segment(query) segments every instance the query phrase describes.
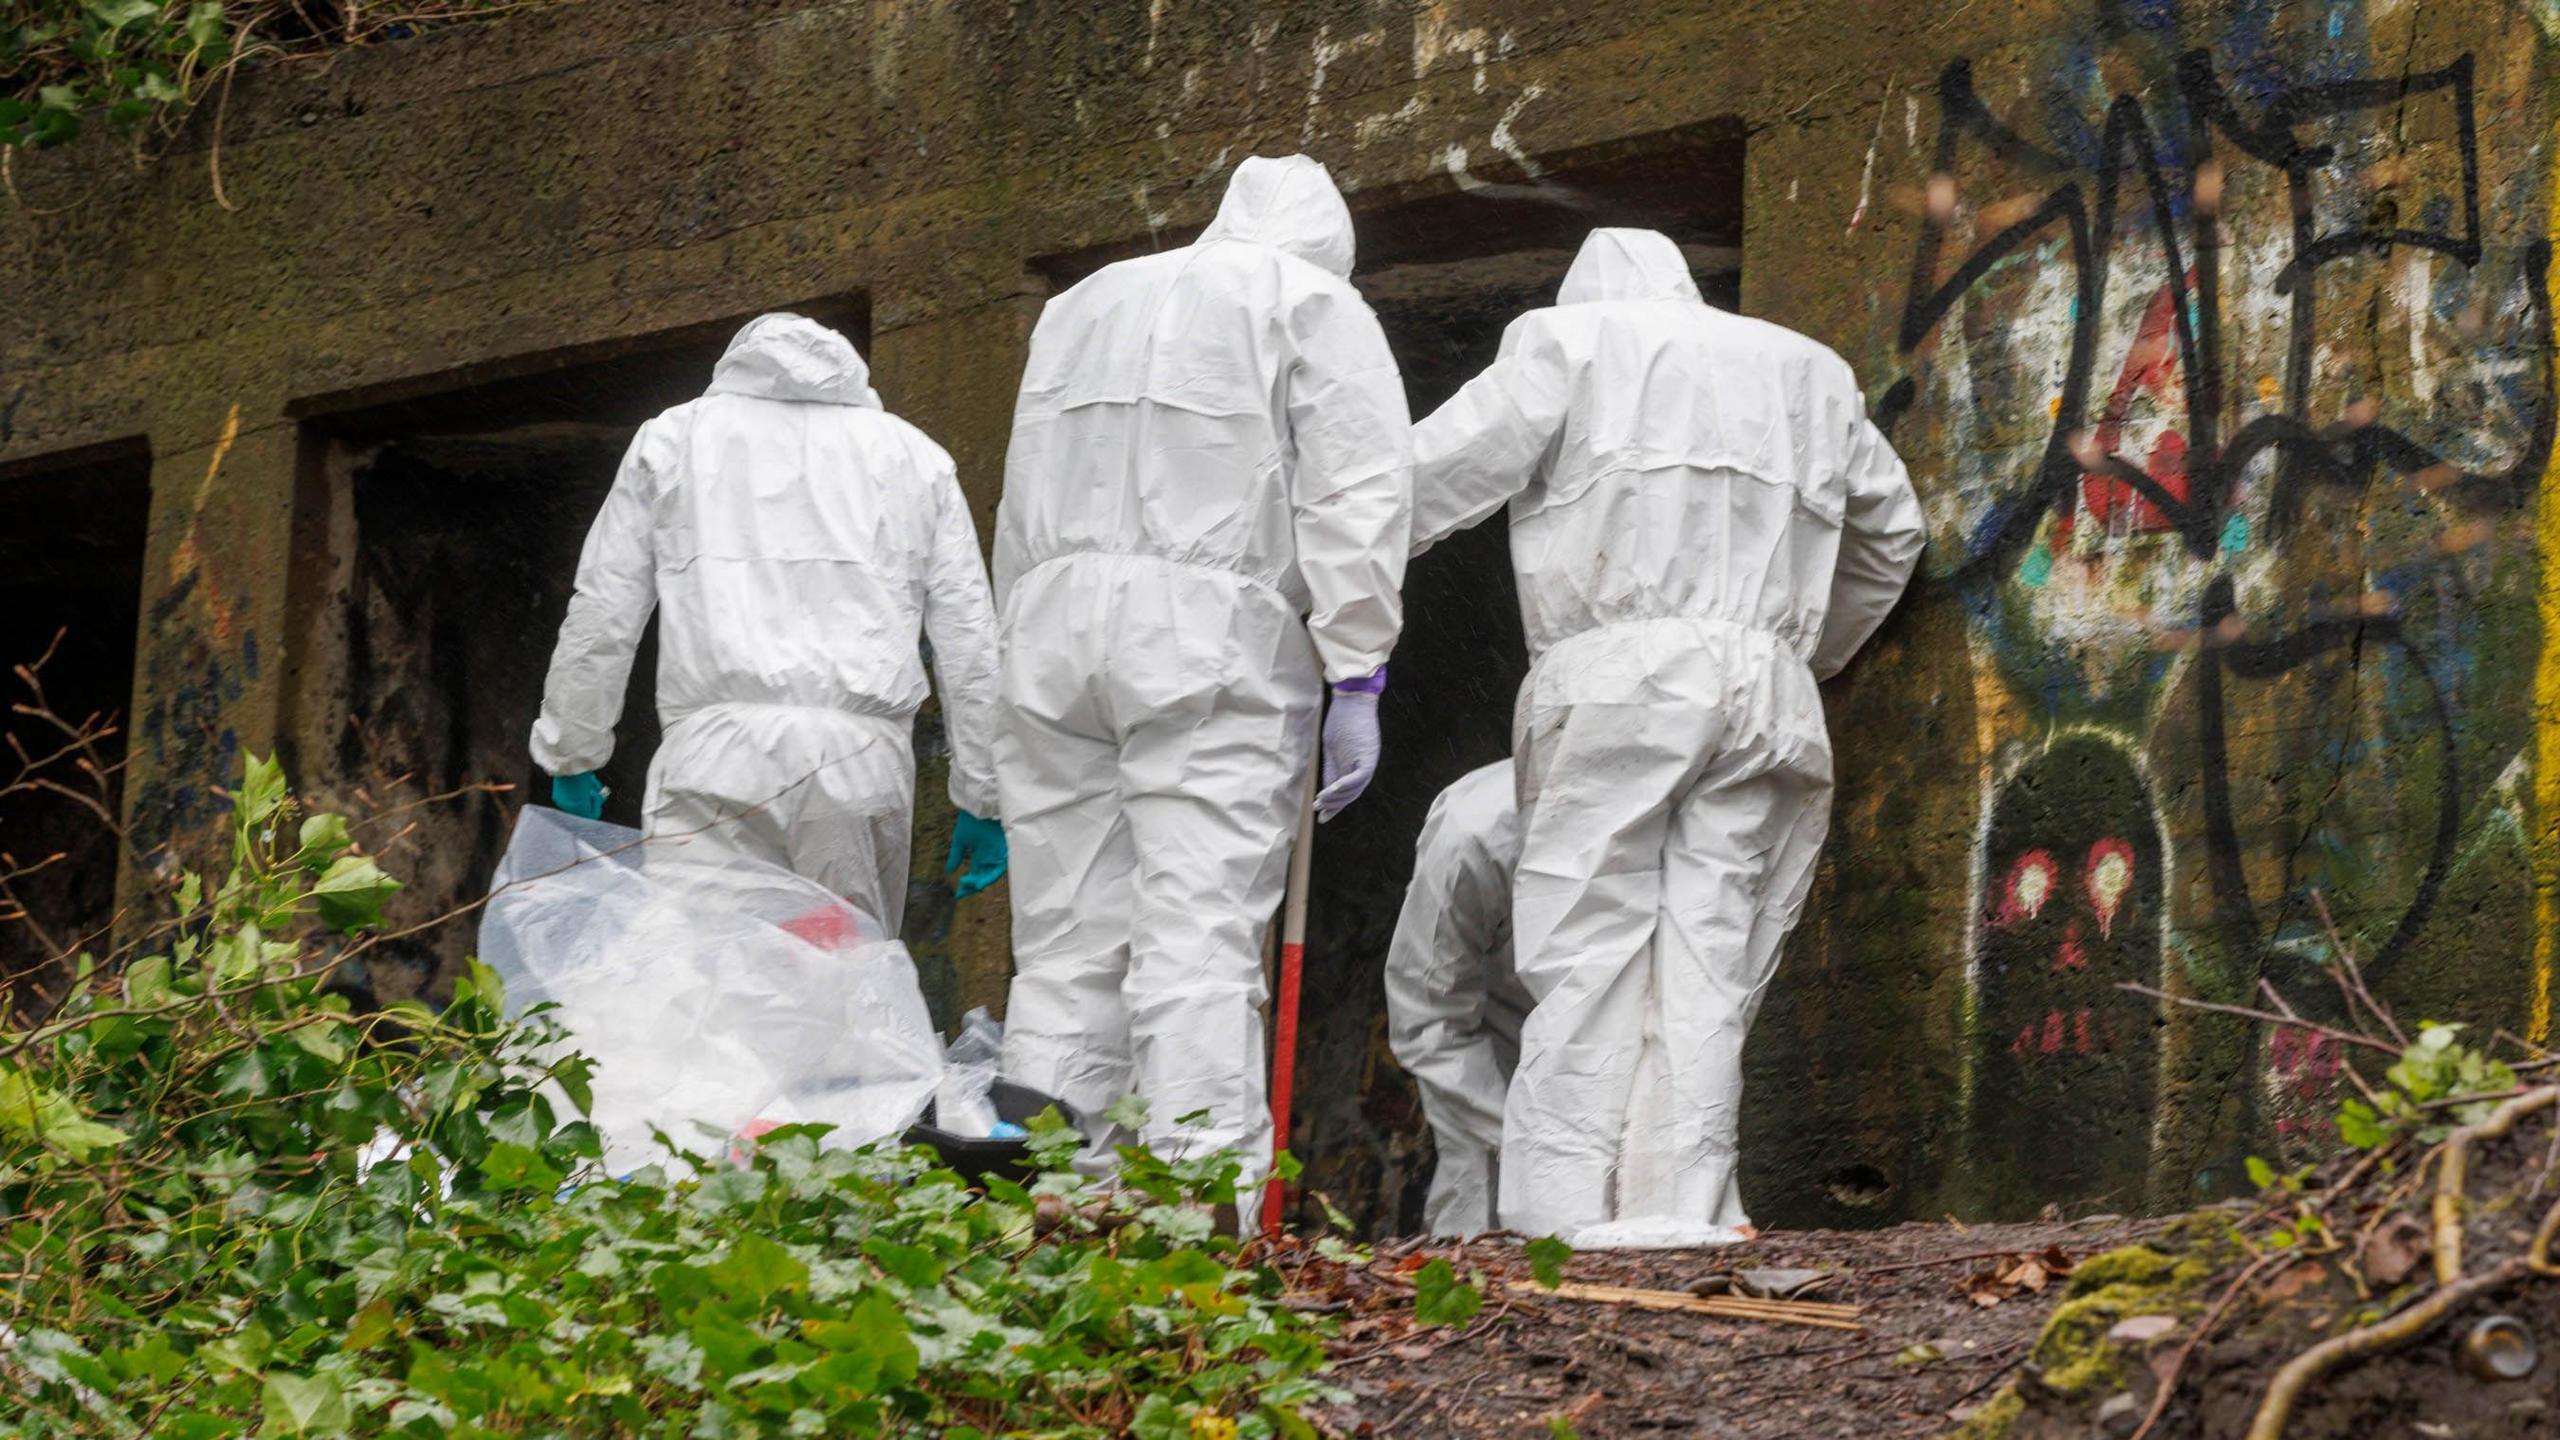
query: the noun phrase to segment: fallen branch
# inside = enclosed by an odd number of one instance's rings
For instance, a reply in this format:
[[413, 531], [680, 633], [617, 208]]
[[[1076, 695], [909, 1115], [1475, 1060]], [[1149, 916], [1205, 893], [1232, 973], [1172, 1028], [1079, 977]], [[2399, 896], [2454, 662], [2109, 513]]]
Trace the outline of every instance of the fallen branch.
[[2433, 1203], [2435, 1272], [2439, 1285], [2451, 1285], [2460, 1278], [2463, 1241], [2463, 1207], [2468, 1148], [2474, 1140], [2504, 1137], [2521, 1117], [2560, 1101], [2560, 1085], [2529, 1092], [2504, 1102], [2482, 1122], [2457, 1129], [2443, 1142], [2436, 1194]]
[[1862, 1306], [1806, 1301], [1764, 1300], [1730, 1296], [1701, 1297], [1686, 1292], [1570, 1282], [1562, 1283], [1552, 1289], [1523, 1287], [1513, 1282], [1510, 1288], [1539, 1298], [1624, 1305], [1647, 1310], [1684, 1312], [1718, 1318], [1801, 1325], [1851, 1331], [1864, 1331]]
[[2480, 1294], [2509, 1283], [2528, 1272], [2527, 1260], [2516, 1256], [2489, 1271], [2442, 1286], [2421, 1301], [2391, 1317], [2324, 1342], [2300, 1354], [2276, 1373], [2247, 1433], [2247, 1440], [2280, 1440], [2295, 1401], [2309, 1385], [2346, 1360], [2365, 1356], [2412, 1339], [2460, 1304]]

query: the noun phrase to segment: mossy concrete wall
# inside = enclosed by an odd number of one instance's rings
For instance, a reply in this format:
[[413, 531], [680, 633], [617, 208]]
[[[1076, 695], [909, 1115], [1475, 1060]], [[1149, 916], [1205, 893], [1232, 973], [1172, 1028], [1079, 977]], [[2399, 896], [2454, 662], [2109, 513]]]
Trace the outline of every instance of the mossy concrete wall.
[[[2325, 905], [2406, 1010], [2547, 1031], [2555, 935], [2549, 817], [2560, 810], [2560, 586], [2543, 578], [2553, 395], [2548, 253], [2554, 106], [2549, 8], [2521, 1], [1785, 0], [1760, 7], [1474, 1], [1175, 6], [1128, 0], [846, 4], [594, 0], [251, 75], [151, 165], [106, 139], [16, 163], [0, 241], [0, 467], [143, 440], [153, 461], [126, 806], [142, 843], [200, 837], [242, 752], [280, 748], [315, 786], [365, 785], [343, 733], [369, 706], [347, 640], [365, 464], [347, 429], [443, 391], [487, 395], [635, 355], [670, 356], [759, 309], [814, 304], [863, 313], [880, 391], [954, 452], [983, 526], [991, 519], [1023, 339], [1056, 278], [1199, 225], [1237, 158], [1304, 148], [1351, 190], [1369, 274], [1402, 309], [1418, 398], [1491, 335], [1468, 308], [1549, 285], [1576, 230], [1595, 221], [1665, 223], [1710, 267], [1740, 254], [1742, 308], [1822, 337], [1854, 361], [1927, 501], [1932, 541], [1915, 594], [1828, 698], [1840, 759], [1838, 814], [1820, 888], [1752, 1042], [1745, 1167], [1756, 1210], [1780, 1223], [2168, 1203], [2233, 1182], [2237, 1154], [2300, 1141], [2328, 1101], [2334, 1053], [2131, 996], [2118, 981], [2238, 1003], [2268, 979], [2313, 1002]], [[1408, 829], [1432, 786], [1497, 755], [1516, 635], [1497, 552], [1417, 575], [1417, 627], [1480, 638], [1481, 672], [1389, 717], [1410, 789], [1339, 823], [1311, 957], [1312, 1088], [1298, 1118], [1314, 1184], [1382, 1225], [1412, 1216], [1424, 1156], [1409, 1085], [1383, 1056], [1376, 971]], [[918, 915], [917, 946], [950, 1002], [1000, 997], [1006, 962], [1002, 890]], [[538, 585], [481, 599], [539, 645]], [[937, 864], [947, 815], [919, 818], [920, 874]], [[570, 420], [627, 425], [601, 400]]]

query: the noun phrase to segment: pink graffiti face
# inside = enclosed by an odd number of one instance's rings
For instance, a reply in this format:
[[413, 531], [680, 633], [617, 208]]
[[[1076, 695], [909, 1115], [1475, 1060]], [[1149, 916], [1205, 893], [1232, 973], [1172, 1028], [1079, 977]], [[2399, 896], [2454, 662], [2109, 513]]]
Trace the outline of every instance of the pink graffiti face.
[[[2149, 1157], [2158, 1036], [2154, 1005], [2119, 988], [2125, 982], [2156, 983], [2160, 970], [2161, 865], [2156, 841], [2156, 811], [2125, 750], [2096, 735], [2064, 736], [2008, 779], [1995, 799], [1984, 833], [1974, 976], [1979, 1054], [1972, 1126], [1985, 1163], [2028, 1163], [2043, 1194], [2059, 1166], [2090, 1192], [2136, 1194]], [[2065, 1129], [2075, 1137], [2068, 1159], [2055, 1156], [2051, 1136]]]
[[[2133, 847], [2121, 837], [2105, 836], [2090, 844], [2076, 880], [2100, 940], [2112, 939], [2117, 915], [2123, 910], [2137, 874]], [[2066, 881], [2054, 856], [2048, 849], [2034, 848], [2021, 853], [2008, 868], [1995, 908], [1993, 928], [2011, 931], [2037, 920], [2062, 893]], [[2075, 1021], [2058, 1011], [2049, 1013], [2039, 1035], [2035, 1025], [2021, 1032], [2014, 1050], [2054, 1053], [2066, 1048], [2087, 1054], [2091, 1029], [2088, 1012], [2080, 1012]], [[2087, 970], [2090, 960], [2082, 929], [2084, 915], [2075, 913], [2065, 917], [2048, 966], [2055, 973]], [[2048, 1038], [2054, 1043], [2051, 1050], [2042, 1045]]]

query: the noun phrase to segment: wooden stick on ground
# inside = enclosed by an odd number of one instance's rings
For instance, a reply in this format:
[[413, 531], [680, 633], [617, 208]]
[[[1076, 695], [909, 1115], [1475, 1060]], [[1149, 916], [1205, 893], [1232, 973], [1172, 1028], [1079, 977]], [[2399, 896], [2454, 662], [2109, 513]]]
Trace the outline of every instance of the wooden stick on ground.
[[1552, 1289], [1511, 1285], [1516, 1292], [1557, 1300], [1628, 1305], [1640, 1309], [1683, 1312], [1718, 1318], [1798, 1325], [1863, 1332], [1863, 1307], [1807, 1301], [1766, 1300], [1726, 1296], [1700, 1297], [1687, 1292], [1565, 1282]]

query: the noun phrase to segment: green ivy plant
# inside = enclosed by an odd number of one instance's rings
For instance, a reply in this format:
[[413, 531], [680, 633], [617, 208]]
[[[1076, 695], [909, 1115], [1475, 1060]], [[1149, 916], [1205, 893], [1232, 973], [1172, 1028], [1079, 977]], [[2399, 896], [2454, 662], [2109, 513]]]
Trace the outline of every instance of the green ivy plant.
[[971, 1188], [921, 1150], [822, 1148], [815, 1127], [776, 1130], [743, 1165], [690, 1155], [687, 1173], [598, 1174], [583, 1058], [536, 1063], [558, 1037], [543, 1016], [511, 1021], [494, 976], [476, 964], [440, 1013], [415, 1002], [359, 1014], [325, 986], [330, 953], [377, 924], [396, 883], [355, 847], [342, 819], [299, 814], [272, 762], [253, 762], [234, 797], [230, 869], [218, 885], [184, 877], [166, 944], [123, 965], [90, 967], [52, 1017], [0, 1039], [0, 1435], [13, 1437], [562, 1436], [1017, 1435], [1312, 1436], [1301, 1409], [1326, 1397], [1322, 1322], [1284, 1307], [1280, 1276], [1212, 1232], [1213, 1207], [1236, 1201], [1237, 1162], [1221, 1155], [1169, 1164], [1135, 1150], [1107, 1193], [1066, 1169], [1078, 1139], [1052, 1115], [1034, 1129], [1041, 1179]]
[[2355, 1149], [2375, 1149], [2406, 1133], [2414, 1133], [2421, 1144], [2437, 1144], [2455, 1128], [2485, 1119], [2499, 1099], [2516, 1088], [2516, 1073], [2506, 1064], [2460, 1041], [2461, 1025], [2424, 1021], [2417, 1036], [2384, 1075], [2385, 1084], [2372, 1099], [2350, 1098], [2341, 1105], [2338, 1121], [2340, 1138]]
[[0, 148], [55, 146], [77, 137], [93, 118], [127, 134], [172, 127], [239, 63], [319, 53], [340, 46], [404, 37], [426, 24], [519, 8], [539, 0], [312, 0], [12, 0], [0, 13]]

